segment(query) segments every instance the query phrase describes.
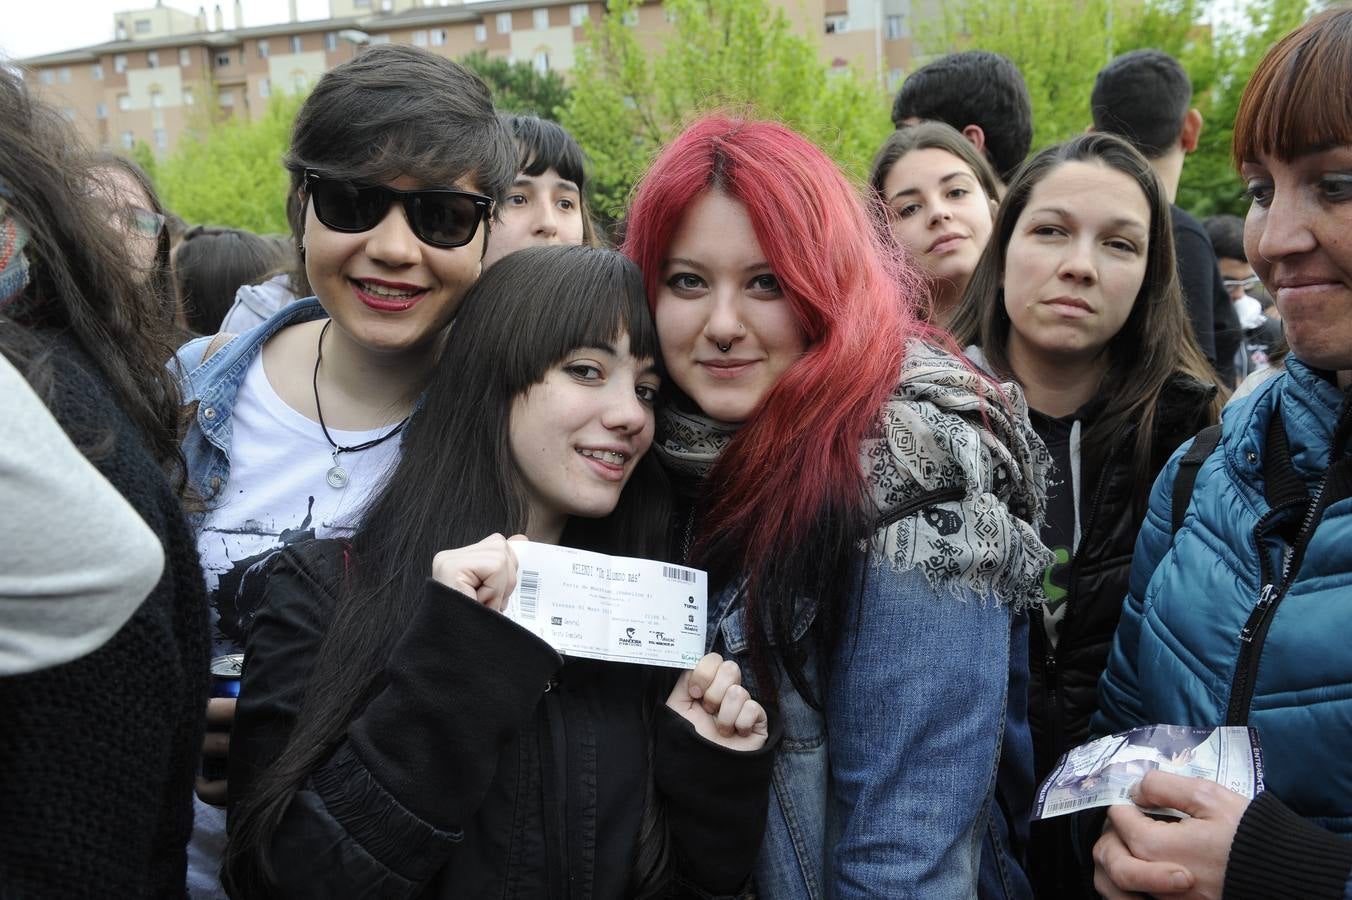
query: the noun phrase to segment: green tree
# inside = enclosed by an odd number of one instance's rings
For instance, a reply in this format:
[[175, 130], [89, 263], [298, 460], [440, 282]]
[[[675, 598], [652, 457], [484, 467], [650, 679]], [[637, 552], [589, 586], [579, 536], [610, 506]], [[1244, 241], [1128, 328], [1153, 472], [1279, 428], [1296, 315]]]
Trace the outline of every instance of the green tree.
[[684, 124], [702, 112], [720, 108], [779, 121], [804, 133], [860, 180], [873, 154], [891, 129], [887, 98], [877, 86], [847, 69], [832, 70], [821, 62], [817, 46], [796, 34], [782, 10], [763, 0], [666, 0], [662, 8], [675, 27], [659, 51], [644, 45], [625, 19], [638, 13], [638, 0], [611, 0], [605, 18], [589, 25], [589, 45], [580, 49], [572, 91], [561, 120], [587, 151], [594, 167], [590, 178], [593, 209], [611, 220], [619, 216], [629, 191], [657, 149], [676, 135]]
[[459, 59], [463, 64], [477, 73], [489, 85], [496, 108], [504, 112], [533, 114], [545, 119], [557, 119], [561, 109], [568, 102], [569, 92], [567, 84], [559, 74], [551, 70], [541, 75], [530, 63], [509, 61], [502, 58], [490, 58], [485, 51], [475, 51]]
[[1319, 6], [1306, 0], [1251, 0], [1244, 9], [1243, 26], [1230, 28], [1217, 35], [1216, 65], [1203, 113], [1206, 119], [1197, 150], [1184, 166], [1177, 203], [1199, 216], [1227, 213], [1243, 216], [1249, 203], [1243, 196], [1244, 186], [1234, 168], [1231, 151], [1234, 123], [1243, 91], [1259, 61], [1278, 39], [1308, 18]]
[[[263, 117], [253, 121], [232, 118], [215, 122], [204, 116], [179, 142], [173, 153], [154, 166], [157, 186], [167, 206], [187, 222], [237, 227], [260, 233], [289, 233], [284, 207], [290, 180], [281, 162], [289, 145], [291, 125], [304, 97], [300, 95], [274, 95]], [[202, 104], [210, 110], [215, 104]]]
[[1205, 0], [1143, 0], [1127, 4], [1110, 0], [956, 0], [945, 5], [941, 17], [920, 32], [925, 53], [933, 55], [971, 47], [1006, 54], [1024, 73], [1034, 111], [1034, 151], [1079, 133], [1091, 123], [1090, 96], [1097, 71], [1111, 58], [1134, 49], [1156, 48], [1175, 56], [1187, 70], [1194, 89], [1194, 104], [1204, 116], [1204, 126], [1199, 146], [1184, 166], [1177, 203], [1200, 217], [1222, 211], [1242, 212], [1241, 187], [1230, 161], [1230, 143], [1239, 97], [1257, 62], [1275, 40], [1308, 16], [1312, 0], [1249, 0], [1237, 22], [1217, 14], [1218, 3]]

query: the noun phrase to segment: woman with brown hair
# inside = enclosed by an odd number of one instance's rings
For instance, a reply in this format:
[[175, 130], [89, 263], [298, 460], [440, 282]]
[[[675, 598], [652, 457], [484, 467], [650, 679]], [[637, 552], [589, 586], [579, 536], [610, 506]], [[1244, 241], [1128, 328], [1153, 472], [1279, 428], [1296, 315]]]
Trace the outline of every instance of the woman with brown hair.
[[[1026, 392], [1033, 426], [1047, 446], [1055, 465], [1048, 481], [1048, 513], [1040, 536], [1057, 557], [1041, 579], [1046, 602], [1031, 612], [1029, 709], [1037, 779], [1045, 778], [1062, 752], [1086, 740], [1096, 701], [1095, 689], [1117, 624], [1135, 540], [1153, 479], [1178, 444], [1215, 420], [1219, 409], [1206, 362], [1191, 336], [1179, 294], [1167, 201], [1146, 159], [1120, 139], [1095, 132], [1042, 151], [1020, 170], [1003, 201], [992, 238], [950, 328], [972, 358], [998, 377], [1015, 379]], [[1076, 896], [1086, 891], [1073, 861], [1065, 851], [1064, 819], [1034, 824], [1029, 867], [1039, 895]]]

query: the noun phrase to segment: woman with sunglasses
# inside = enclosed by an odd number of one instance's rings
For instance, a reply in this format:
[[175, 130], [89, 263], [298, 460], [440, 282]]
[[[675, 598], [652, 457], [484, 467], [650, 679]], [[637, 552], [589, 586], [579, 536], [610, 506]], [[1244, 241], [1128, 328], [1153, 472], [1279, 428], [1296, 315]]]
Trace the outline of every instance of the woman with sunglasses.
[[643, 898], [732, 895], [748, 880], [764, 824], [770, 760], [765, 711], [738, 682], [738, 667], [710, 654], [690, 673], [578, 658], [566, 659], [501, 613], [516, 581], [516, 558], [503, 534], [623, 555], [661, 556], [669, 520], [668, 483], [649, 450], [658, 388], [657, 342], [637, 268], [614, 251], [569, 246], [525, 249], [495, 264], [470, 293], [404, 441], [403, 458], [349, 540], [310, 541], [283, 551], [267, 577], [266, 599], [250, 633], [230, 769], [232, 791], [227, 881], [234, 897]]
[[641, 267], [673, 390], [659, 412], [657, 451], [685, 501], [674, 528], [678, 553], [709, 571], [711, 648], [740, 662], [756, 696], [767, 698], [786, 735], [777, 758], [768, 830], [755, 875], [760, 895], [781, 900], [808, 898], [1028, 896], [1015, 838], [1032, 798], [1031, 752], [1026, 720], [1026, 620], [1011, 613], [1040, 598], [1039, 576], [1050, 555], [1037, 539], [1046, 453], [1031, 431], [1016, 387], [1008, 397], [964, 362], [932, 345], [936, 334], [914, 318], [916, 275], [901, 264], [837, 167], [809, 141], [779, 125], [714, 116], [695, 123], [662, 152], [638, 187], [627, 221], [625, 251]]
[[[244, 335], [200, 338], [178, 352], [191, 414], [183, 446], [192, 485], [206, 504], [199, 520], [199, 542], [211, 607], [213, 659], [239, 653], [260, 595], [260, 564], [278, 549], [307, 537], [345, 536], [397, 460], [401, 432], [437, 361], [447, 327], [480, 271], [493, 202], [502, 196], [516, 172], [516, 152], [481, 80], [456, 63], [414, 47], [375, 46], [323, 76], [297, 115], [287, 159], [295, 201], [289, 204], [293, 236], [315, 297], [292, 304]], [[194, 838], [193, 896], [213, 896], [224, 813], [199, 804], [199, 831], [214, 833], [215, 855], [205, 833]], [[226, 800], [219, 770], [229, 734], [208, 733], [205, 767], [215, 778], [199, 785], [199, 797], [218, 805]], [[224, 728], [233, 712], [233, 700], [212, 701], [207, 719]]]

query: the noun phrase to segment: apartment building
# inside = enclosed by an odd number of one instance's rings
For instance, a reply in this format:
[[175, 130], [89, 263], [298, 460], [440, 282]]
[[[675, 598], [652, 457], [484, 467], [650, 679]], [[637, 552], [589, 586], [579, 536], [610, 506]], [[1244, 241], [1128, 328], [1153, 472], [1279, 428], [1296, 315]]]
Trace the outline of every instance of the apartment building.
[[[115, 14], [112, 42], [15, 61], [39, 94], [63, 111], [92, 145], [125, 152], [142, 140], [159, 155], [171, 151], [180, 135], [205, 116], [255, 118], [263, 115], [272, 94], [303, 91], [330, 68], [353, 57], [365, 45], [393, 42], [416, 45], [455, 59], [477, 50], [565, 74], [573, 67], [577, 48], [586, 42], [585, 22], [604, 14], [605, 3], [570, 0], [493, 0], [471, 3], [424, 0], [329, 0], [330, 18], [296, 22], [294, 0], [291, 22], [244, 28], [241, 0], [234, 0], [234, 28], [226, 28], [221, 7], [216, 5], [209, 21], [204, 7], [195, 16], [163, 5]], [[777, 0], [801, 34], [815, 34], [825, 60], [835, 67], [852, 66], [892, 88], [912, 61], [911, 8], [923, 0]], [[646, 0], [628, 23], [655, 49], [672, 30], [658, 0]]]

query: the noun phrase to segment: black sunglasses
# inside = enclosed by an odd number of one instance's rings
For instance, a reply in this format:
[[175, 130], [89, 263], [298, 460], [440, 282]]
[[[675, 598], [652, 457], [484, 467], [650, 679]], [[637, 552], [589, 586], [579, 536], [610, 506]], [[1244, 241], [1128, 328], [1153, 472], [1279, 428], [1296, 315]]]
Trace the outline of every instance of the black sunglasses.
[[316, 216], [325, 227], [342, 233], [359, 233], [372, 229], [384, 219], [392, 202], [401, 203], [413, 234], [424, 243], [441, 248], [454, 248], [466, 245], [474, 238], [480, 223], [492, 208], [493, 198], [472, 192], [450, 189], [400, 190], [381, 185], [362, 185], [325, 177], [308, 168], [304, 173], [304, 182]]

